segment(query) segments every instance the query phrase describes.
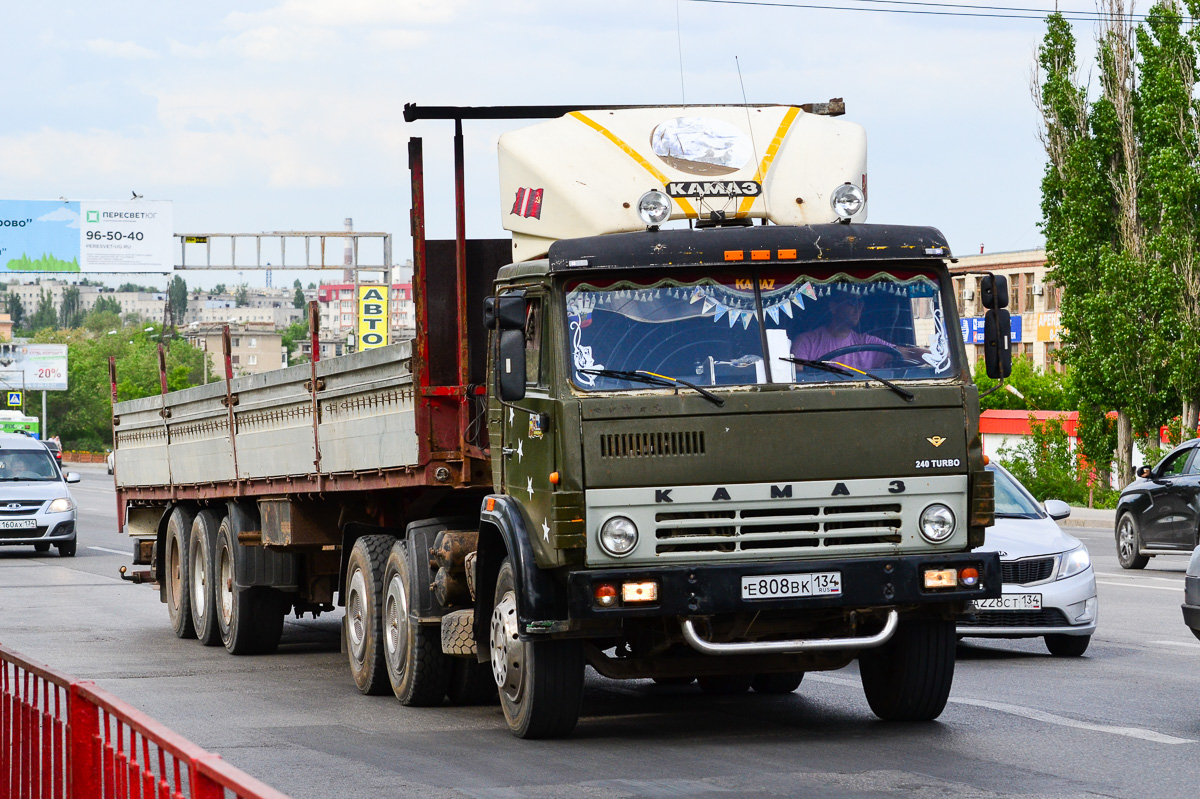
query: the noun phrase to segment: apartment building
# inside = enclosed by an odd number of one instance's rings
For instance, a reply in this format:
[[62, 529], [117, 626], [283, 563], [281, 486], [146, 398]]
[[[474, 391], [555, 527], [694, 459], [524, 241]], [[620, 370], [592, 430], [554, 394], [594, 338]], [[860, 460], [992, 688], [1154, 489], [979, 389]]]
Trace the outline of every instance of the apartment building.
[[[281, 335], [271, 323], [231, 324], [231, 360], [235, 375], [256, 374], [288, 366], [286, 349], [283, 345]], [[224, 324], [207, 326], [196, 324], [181, 331], [189, 343], [207, 353], [209, 374], [222, 375], [224, 370], [223, 361], [222, 336]]]
[[986, 310], [980, 300], [979, 281], [983, 275], [972, 272], [989, 272], [1006, 276], [1009, 282], [1010, 299], [1009, 308], [1012, 319], [1012, 355], [1029, 357], [1038, 368], [1062, 370], [1053, 353], [1061, 347], [1061, 329], [1059, 312], [1063, 290], [1048, 279], [1045, 250], [1039, 249], [962, 257], [950, 267], [967, 353], [973, 363], [983, 357], [983, 321]]

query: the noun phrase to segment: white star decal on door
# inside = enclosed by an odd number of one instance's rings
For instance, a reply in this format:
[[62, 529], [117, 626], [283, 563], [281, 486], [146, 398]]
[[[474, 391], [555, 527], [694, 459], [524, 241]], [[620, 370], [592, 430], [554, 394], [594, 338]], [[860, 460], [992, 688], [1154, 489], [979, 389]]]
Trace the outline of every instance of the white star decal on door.
[[514, 410], [511, 406], [509, 409], [509, 416], [508, 420], [509, 426], [512, 426], [514, 418]]
[[549, 532], [550, 528], [548, 524], [548, 519], [544, 518], [542, 525], [542, 527], [544, 538], [547, 543], [549, 542]]
[[534, 491], [532, 484], [532, 477], [527, 477], [527, 490], [529, 494], [530, 498], [532, 498]]
[[523, 456], [523, 441], [519, 441], [518, 444], [517, 450], [518, 458], [519, 463]]

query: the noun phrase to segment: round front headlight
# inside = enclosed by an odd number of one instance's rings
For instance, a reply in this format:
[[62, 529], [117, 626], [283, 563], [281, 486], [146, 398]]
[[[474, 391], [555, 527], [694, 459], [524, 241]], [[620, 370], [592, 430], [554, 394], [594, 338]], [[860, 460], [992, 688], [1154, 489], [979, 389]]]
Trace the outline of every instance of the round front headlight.
[[647, 226], [659, 226], [669, 219], [672, 209], [672, 200], [665, 192], [656, 189], [647, 192], [641, 196], [637, 204], [638, 215]]
[[48, 508], [48, 512], [52, 512], [56, 513], [67, 512], [75, 509], [75, 504], [71, 498], [67, 497], [61, 497], [52, 501]]
[[921, 535], [930, 542], [936, 544], [946, 541], [953, 533], [955, 529], [955, 516], [950, 508], [941, 504], [934, 504], [929, 506], [922, 512], [919, 522]]
[[865, 196], [862, 190], [853, 184], [846, 183], [834, 189], [830, 200], [832, 208], [839, 217], [847, 220], [862, 210], [865, 204]]
[[599, 541], [602, 548], [606, 553], [615, 557], [622, 557], [629, 554], [636, 545], [638, 538], [638, 530], [633, 521], [625, 517], [617, 516], [605, 521], [600, 530]]

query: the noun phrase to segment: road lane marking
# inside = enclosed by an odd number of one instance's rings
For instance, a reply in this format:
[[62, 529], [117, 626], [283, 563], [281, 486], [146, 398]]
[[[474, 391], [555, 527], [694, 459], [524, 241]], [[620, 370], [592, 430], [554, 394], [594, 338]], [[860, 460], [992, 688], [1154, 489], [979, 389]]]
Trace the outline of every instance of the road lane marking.
[[1200, 649], [1200, 643], [1169, 641], [1150, 641], [1149, 644], [1176, 647], [1180, 647], [1194, 649]]
[[88, 546], [87, 549], [93, 550], [130, 557], [132, 557], [134, 553], [129, 552], [105, 548], [104, 547]]
[[[981, 707], [1046, 723], [1086, 730], [1135, 738], [1152, 742], [1174, 745], [1196, 743], [1193, 739], [1180, 738], [1140, 728], [1089, 723], [1021, 706], [985, 700], [964, 699], [951, 697], [947, 702], [953, 704]], [[804, 679], [850, 686], [858, 686], [859, 682], [845, 678], [834, 677], [822, 674], [806, 674]]]
[[1195, 740], [1176, 737], [1140, 728], [1130, 727], [1121, 727], [1084, 722], [1030, 708], [985, 700], [959, 699], [950, 699], [950, 703], [981, 707], [1030, 719], [1056, 725], [1135, 738], [1151, 742], [1173, 745], [1196, 743]]
[[1158, 586], [1144, 585], [1136, 583], [1118, 582], [1112, 581], [1096, 580], [1097, 585], [1105, 585], [1123, 587], [1129, 587], [1150, 590], [1156, 590], [1176, 592], [1180, 592], [1184, 589], [1182, 583], [1177, 587]]
[[[1165, 582], [1170, 582], [1181, 586], [1183, 582], [1180, 578], [1151, 576], [1144, 574], [1136, 579], [1155, 580]], [[1106, 573], [1095, 571], [1096, 576], [1105, 577], [1129, 579], [1134, 579], [1134, 575], [1127, 572], [1119, 573]]]

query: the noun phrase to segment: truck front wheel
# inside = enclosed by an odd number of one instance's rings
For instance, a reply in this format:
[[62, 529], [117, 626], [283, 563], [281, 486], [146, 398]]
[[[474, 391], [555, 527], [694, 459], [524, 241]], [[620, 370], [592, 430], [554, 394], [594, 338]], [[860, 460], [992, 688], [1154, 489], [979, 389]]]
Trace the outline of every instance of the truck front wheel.
[[451, 671], [451, 658], [442, 652], [440, 627], [422, 626], [413, 614], [414, 580], [408, 569], [406, 542], [397, 542], [390, 550], [384, 574], [383, 639], [388, 678], [395, 696], [406, 706], [435, 706], [441, 704], [447, 693]]
[[879, 718], [890, 721], [929, 721], [937, 718], [945, 707], [953, 681], [956, 639], [954, 621], [919, 619], [902, 622], [888, 644], [859, 656], [861, 681], [870, 707]]
[[520, 738], [550, 738], [566, 735], [576, 726], [581, 708], [584, 674], [583, 644], [577, 640], [551, 640], [522, 642], [519, 637], [515, 581], [511, 562], [506, 558], [501, 565], [497, 578], [494, 607], [489, 626], [490, 658], [503, 712], [512, 732]]
[[394, 537], [386, 535], [369, 535], [358, 538], [353, 547], [347, 563], [345, 634], [351, 672], [360, 692], [370, 695], [385, 695], [389, 689], [382, 637], [382, 611], [384, 591], [384, 572], [389, 553], [395, 541]]

